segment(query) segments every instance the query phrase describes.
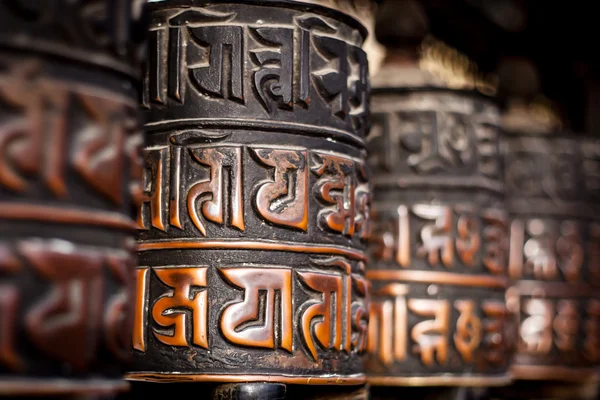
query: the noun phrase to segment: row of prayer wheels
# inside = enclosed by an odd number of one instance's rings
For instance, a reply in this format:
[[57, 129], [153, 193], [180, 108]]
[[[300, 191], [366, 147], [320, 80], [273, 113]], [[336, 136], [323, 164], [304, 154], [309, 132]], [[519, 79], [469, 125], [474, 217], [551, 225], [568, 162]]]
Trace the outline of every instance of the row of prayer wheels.
[[[498, 85], [461, 53], [430, 35], [416, 3], [384, 18], [391, 27], [374, 42], [376, 0], [169, 0], [153, 2], [130, 0], [0, 0], [0, 397], [115, 398], [168, 397], [191, 390], [221, 399], [457, 399], [466, 391], [482, 399], [595, 399], [600, 370], [600, 139], [559, 130], [541, 106], [511, 98], [516, 107], [502, 107], [496, 95]], [[519, 71], [521, 63], [508, 61], [506, 71]]]

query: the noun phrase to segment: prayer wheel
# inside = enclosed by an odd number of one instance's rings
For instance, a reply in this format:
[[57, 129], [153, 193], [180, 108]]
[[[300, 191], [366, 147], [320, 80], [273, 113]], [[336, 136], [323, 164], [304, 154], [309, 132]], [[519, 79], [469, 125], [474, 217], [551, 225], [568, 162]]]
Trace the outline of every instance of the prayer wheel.
[[[127, 377], [135, 381], [221, 383], [215, 396], [237, 396], [253, 384], [258, 398], [281, 398], [287, 385], [363, 385], [368, 313], [368, 285], [364, 276], [370, 204], [369, 174], [365, 164], [365, 139], [369, 126], [369, 86], [367, 57], [362, 47], [367, 31], [360, 20], [371, 11], [372, 1], [201, 1], [164, 1], [152, 4], [148, 62], [143, 93], [148, 141], [145, 153], [144, 190], [138, 225], [139, 264], [135, 322], [133, 338], [135, 365]], [[254, 385], [265, 381], [273, 385]]]
[[[600, 144], [597, 139], [567, 132], [559, 115], [555, 112], [551, 102], [541, 96], [526, 96], [527, 93], [511, 93], [502, 126], [506, 133], [505, 169], [507, 206], [511, 221], [510, 234], [509, 275], [513, 285], [509, 291], [508, 304], [517, 317], [518, 333], [515, 354], [511, 369], [517, 382], [513, 387], [507, 388], [504, 398], [521, 398], [524, 392], [534, 399], [594, 399], [600, 358], [600, 293], [597, 288], [600, 283], [600, 241], [598, 199], [600, 155]], [[521, 80], [531, 75], [527, 86], [534, 88], [531, 82], [538, 72], [536, 67], [530, 60], [513, 58], [504, 63], [505, 76], [519, 77], [510, 81], [526, 86]]]
[[140, 193], [141, 153], [143, 142], [139, 121], [137, 84], [141, 75], [141, 57], [146, 31], [142, 1], [35, 1], [13, 0], [0, 3], [0, 396], [32, 396], [111, 395], [128, 387], [122, 376], [131, 354], [135, 263], [135, 198]]
[[[370, 314], [367, 370], [370, 384], [374, 387], [415, 386], [455, 387], [446, 391], [422, 390], [420, 396], [444, 399], [459, 395], [460, 387], [506, 385], [510, 380], [508, 369], [511, 351], [511, 320], [506, 306], [508, 221], [504, 206], [504, 191], [499, 108], [493, 97], [495, 87], [463, 53], [428, 35], [427, 21], [417, 2], [403, 1], [401, 11], [389, 11], [389, 18], [402, 15], [403, 20], [417, 21], [410, 30], [387, 24], [378, 37], [387, 47], [387, 57], [378, 75], [373, 78], [372, 111], [373, 127], [368, 138], [369, 164], [374, 179], [373, 230], [370, 243], [373, 262], [367, 267], [367, 277], [372, 286]], [[403, 389], [397, 387], [396, 396], [404, 394]], [[399, 7], [400, 2], [392, 2], [392, 7]]]

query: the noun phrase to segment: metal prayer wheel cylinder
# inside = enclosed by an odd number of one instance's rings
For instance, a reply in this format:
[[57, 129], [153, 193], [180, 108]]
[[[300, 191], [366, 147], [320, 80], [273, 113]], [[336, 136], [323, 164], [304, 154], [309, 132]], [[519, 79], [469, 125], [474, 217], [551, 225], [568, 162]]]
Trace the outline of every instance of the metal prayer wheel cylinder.
[[366, 349], [368, 308], [368, 284], [364, 277], [370, 199], [369, 178], [365, 163], [365, 134], [368, 128], [368, 64], [362, 46], [366, 30], [356, 19], [333, 8], [290, 1], [166, 2], [153, 4], [148, 63], [143, 100], [147, 113], [148, 146], [145, 152], [144, 197], [140, 215], [137, 311], [133, 336], [135, 365], [128, 377], [133, 380], [181, 382], [271, 382], [318, 385], [357, 385], [365, 383], [363, 362]]
[[515, 378], [521, 380], [588, 382], [598, 378], [598, 364], [600, 360], [600, 296], [598, 288], [600, 281], [600, 220], [598, 216], [600, 149], [599, 140], [568, 135], [512, 133], [507, 135], [506, 166], [507, 207], [511, 215], [510, 252], [509, 273], [515, 283], [508, 297], [509, 304], [518, 316], [519, 331], [516, 352], [512, 368]]
[[451, 89], [433, 74], [419, 66], [390, 58], [373, 86], [372, 103], [373, 126], [368, 141], [370, 165], [373, 176], [374, 198], [373, 232], [371, 238], [372, 261], [366, 273], [372, 286], [367, 369], [370, 383], [375, 386], [485, 386], [503, 385], [509, 382], [510, 320], [506, 306], [508, 222], [504, 207], [504, 183], [500, 150], [499, 109], [491, 99], [472, 90]]
[[134, 199], [140, 188], [142, 137], [138, 117], [138, 94], [135, 86], [141, 72], [139, 57], [146, 32], [141, 3], [129, 1], [1, 1], [0, 10], [0, 396], [107, 395], [128, 388], [122, 376], [131, 351], [135, 262], [135, 236]]

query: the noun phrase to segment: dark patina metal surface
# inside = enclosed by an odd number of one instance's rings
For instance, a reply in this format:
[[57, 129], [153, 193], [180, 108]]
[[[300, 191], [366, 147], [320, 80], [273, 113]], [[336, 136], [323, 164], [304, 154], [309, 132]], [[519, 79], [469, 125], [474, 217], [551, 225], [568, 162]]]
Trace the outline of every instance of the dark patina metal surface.
[[141, 188], [138, 183], [142, 137], [137, 118], [137, 94], [134, 87], [145, 27], [140, 26], [142, 17], [141, 2], [123, 1], [7, 1], [0, 2], [0, 395], [27, 395], [108, 394], [128, 387], [121, 378], [124, 364], [130, 356], [135, 254], [133, 199]]
[[511, 216], [510, 261], [509, 265], [510, 277], [515, 283], [508, 296], [509, 305], [518, 315], [519, 331], [517, 349], [513, 367], [515, 378], [527, 380], [545, 380], [582, 382], [597, 379], [597, 366], [600, 359], [600, 298], [598, 287], [600, 280], [600, 228], [598, 214], [598, 191], [600, 156], [600, 144], [597, 139], [584, 139], [567, 135], [512, 133], [507, 136], [508, 144], [505, 158], [506, 168], [507, 206]]
[[[135, 366], [129, 379], [166, 382], [275, 382], [307, 385], [358, 385], [365, 382], [363, 355], [366, 349], [368, 309], [368, 286], [364, 277], [370, 201], [369, 178], [365, 163], [365, 135], [368, 128], [368, 72], [366, 55], [361, 48], [366, 30], [356, 20], [329, 7], [292, 1], [169, 1], [153, 6], [149, 59], [143, 102], [147, 112], [148, 147], [145, 152], [144, 193], [138, 225], [140, 258], [134, 339]], [[228, 393], [240, 393], [244, 388], [224, 386]], [[352, 7], [356, 1], [340, 2]]]
[[508, 222], [503, 203], [504, 193], [503, 171], [500, 153], [499, 110], [494, 102], [474, 90], [481, 83], [472, 78], [470, 90], [456, 90], [433, 68], [451, 60], [455, 51], [440, 43], [429, 42], [432, 46], [423, 48], [421, 62], [417, 63], [399, 53], [390, 53], [374, 87], [372, 99], [373, 126], [368, 144], [374, 189], [374, 224], [371, 246], [373, 261], [366, 272], [372, 287], [367, 369], [370, 384], [381, 386], [486, 386], [503, 385], [509, 382], [510, 326], [506, 304]]

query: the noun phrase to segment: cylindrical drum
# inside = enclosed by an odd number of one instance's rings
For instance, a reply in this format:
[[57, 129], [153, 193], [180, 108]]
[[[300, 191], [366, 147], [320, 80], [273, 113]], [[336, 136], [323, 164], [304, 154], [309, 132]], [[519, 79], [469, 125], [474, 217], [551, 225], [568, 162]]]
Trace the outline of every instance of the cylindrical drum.
[[518, 316], [519, 329], [517, 351], [512, 368], [516, 379], [558, 381], [585, 382], [597, 378], [597, 368], [600, 358], [600, 221], [598, 215], [598, 199], [600, 155], [600, 143], [596, 140], [588, 140], [570, 135], [540, 135], [517, 133], [507, 135], [506, 172], [507, 206], [511, 216], [509, 269], [511, 278], [515, 283], [509, 294], [509, 304]]
[[356, 19], [333, 8], [295, 1], [197, 1], [156, 2], [152, 10], [148, 64], [143, 102], [147, 112], [148, 146], [145, 151], [144, 192], [138, 224], [140, 261], [133, 337], [135, 365], [128, 377], [133, 380], [184, 382], [271, 382], [318, 385], [356, 385], [365, 382], [363, 360], [367, 340], [368, 286], [364, 276], [370, 200], [369, 178], [365, 163], [365, 133], [368, 128], [368, 68], [365, 52], [361, 49], [366, 30]]
[[499, 139], [499, 109], [491, 99], [471, 89], [453, 88], [441, 79], [444, 65], [462, 55], [436, 39], [423, 42], [421, 65], [413, 65], [401, 54], [388, 53], [388, 59], [374, 84], [372, 100], [373, 127], [368, 142], [374, 190], [374, 223], [371, 241], [373, 261], [366, 272], [372, 286], [369, 331], [367, 372], [372, 386], [485, 386], [502, 385], [508, 383], [509, 341], [507, 336], [508, 314], [505, 303], [507, 283], [507, 218], [504, 207], [504, 187]]
[[0, 395], [56, 395], [112, 393], [127, 387], [121, 375], [131, 352], [135, 259], [135, 239], [134, 198], [142, 190], [140, 181], [142, 137], [137, 115], [138, 103], [139, 62], [146, 29], [143, 25], [142, 1], [0, 1]]

